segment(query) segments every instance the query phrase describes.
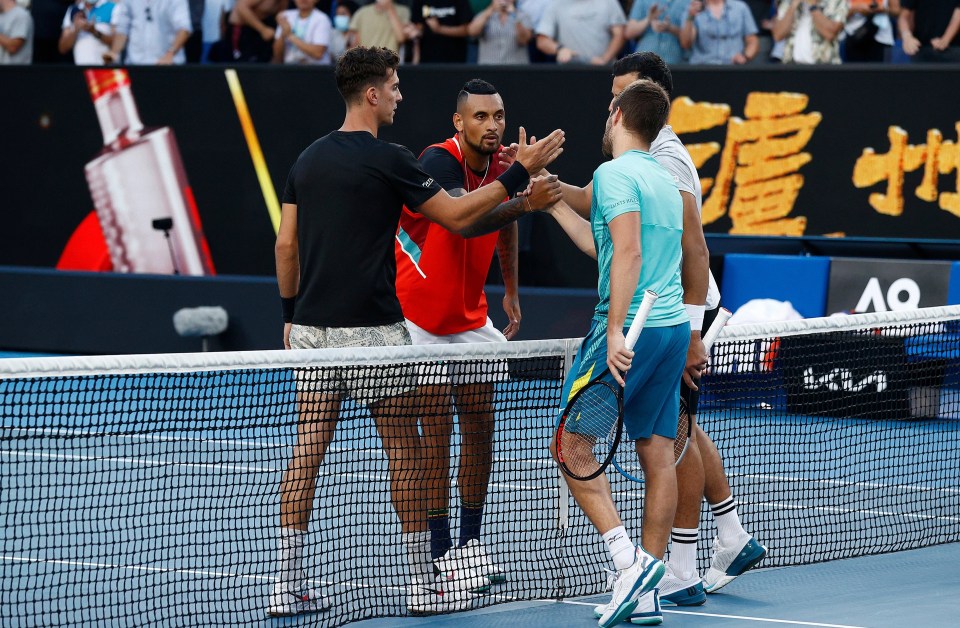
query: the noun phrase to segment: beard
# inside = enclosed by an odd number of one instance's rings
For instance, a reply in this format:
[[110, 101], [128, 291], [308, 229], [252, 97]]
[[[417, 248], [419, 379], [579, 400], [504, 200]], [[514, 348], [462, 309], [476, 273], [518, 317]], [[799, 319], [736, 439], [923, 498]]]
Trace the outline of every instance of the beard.
[[612, 146], [612, 129], [610, 119], [608, 119], [602, 141], [602, 145], [601, 147], [602, 153], [606, 159], [612, 159], [613, 155], [612, 154], [613, 149]]
[[501, 144], [502, 137], [498, 139], [494, 146], [490, 147], [484, 146], [483, 142], [484, 140], [482, 135], [478, 142], [472, 142], [463, 132], [463, 142], [480, 155], [491, 156], [498, 152]]

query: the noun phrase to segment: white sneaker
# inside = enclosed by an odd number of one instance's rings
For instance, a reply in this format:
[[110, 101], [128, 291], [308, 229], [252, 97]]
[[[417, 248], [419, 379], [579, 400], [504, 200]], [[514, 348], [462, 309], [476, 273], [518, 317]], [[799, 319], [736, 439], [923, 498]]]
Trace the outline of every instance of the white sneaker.
[[[627, 619], [630, 623], [638, 625], [660, 625], [663, 621], [663, 616], [660, 603], [659, 588], [640, 596], [636, 607]], [[596, 618], [602, 617], [607, 611], [610, 606], [610, 603], [595, 606], [594, 613]]]
[[714, 593], [731, 582], [737, 577], [752, 568], [763, 559], [768, 549], [761, 545], [752, 537], [745, 532], [736, 542], [729, 547], [724, 546], [720, 543], [719, 538], [715, 538], [713, 547], [714, 553], [710, 567], [703, 579], [704, 583], [704, 588], [707, 593]]
[[627, 619], [637, 606], [640, 596], [654, 589], [662, 578], [665, 571], [663, 562], [650, 555], [638, 545], [635, 551], [635, 560], [633, 565], [616, 573], [613, 585], [613, 592], [611, 601], [598, 623], [601, 628], [606, 628], [617, 624]]
[[482, 593], [488, 591], [491, 586], [490, 580], [475, 571], [467, 569], [454, 569], [445, 571], [434, 569], [440, 573], [436, 573], [436, 581], [443, 584], [444, 588], [463, 592], [478, 593]]
[[488, 579], [490, 583], [499, 584], [506, 581], [506, 574], [493, 563], [483, 545], [478, 540], [474, 539], [462, 547], [451, 548], [444, 556], [436, 560], [435, 564], [441, 572], [460, 570], [474, 572]]
[[446, 586], [439, 576], [434, 583], [428, 584], [415, 583], [408, 586], [407, 599], [407, 608], [410, 613], [417, 615], [447, 613], [472, 609], [476, 605], [478, 598], [466, 591]]
[[296, 592], [277, 584], [271, 594], [267, 611], [268, 616], [279, 617], [322, 612], [329, 610], [331, 606], [330, 602], [315, 591], [310, 589], [303, 589]]
[[660, 601], [663, 606], [693, 606], [705, 604], [706, 595], [702, 581], [698, 574], [694, 572], [686, 578], [682, 578], [674, 573], [672, 566], [667, 562], [664, 576], [658, 585], [660, 596]]

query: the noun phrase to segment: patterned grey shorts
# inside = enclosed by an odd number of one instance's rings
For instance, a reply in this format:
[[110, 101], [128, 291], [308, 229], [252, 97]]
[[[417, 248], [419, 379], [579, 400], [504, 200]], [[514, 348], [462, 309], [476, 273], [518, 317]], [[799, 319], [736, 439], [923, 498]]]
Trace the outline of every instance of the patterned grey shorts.
[[[416, 370], [414, 365], [376, 365], [349, 367], [325, 367], [298, 369], [296, 375], [298, 392], [339, 396], [350, 396], [360, 404], [372, 404], [389, 397], [393, 397], [414, 389], [416, 385]], [[381, 326], [344, 328], [292, 325], [289, 338], [291, 349], [305, 349], [398, 346], [411, 344], [410, 336], [404, 322]]]

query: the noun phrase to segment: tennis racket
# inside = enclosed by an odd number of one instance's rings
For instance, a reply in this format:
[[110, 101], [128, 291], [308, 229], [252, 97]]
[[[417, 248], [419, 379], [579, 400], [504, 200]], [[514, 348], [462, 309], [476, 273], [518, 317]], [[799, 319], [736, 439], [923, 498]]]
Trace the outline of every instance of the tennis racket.
[[[674, 449], [676, 464], [680, 463], [687, 451], [692, 433], [692, 423], [689, 417], [687, 399], [681, 394], [677, 434], [674, 445]], [[702, 339], [706, 353], [709, 357], [712, 346], [732, 314], [725, 308], [720, 308], [713, 322]]]
[[[692, 426], [687, 413], [687, 403], [681, 394], [677, 434], [674, 444], [675, 464], [679, 464], [686, 452], [690, 441]], [[713, 344], [731, 315], [730, 311], [724, 308], [720, 308], [714, 321], [702, 339], [706, 351], [708, 355]], [[631, 480], [640, 483], [644, 483], [643, 472], [638, 460], [632, 458], [626, 462], [620, 462], [614, 457], [612, 461], [614, 468], [622, 475]]]
[[[623, 422], [623, 388], [610, 378], [608, 369], [604, 365], [603, 371], [577, 391], [567, 404], [561, 416], [555, 435], [558, 461], [563, 471], [571, 478], [582, 481], [590, 480], [600, 475], [614, 458], [616, 449], [621, 437]], [[633, 349], [657, 296], [654, 292], [646, 290], [642, 302], [625, 338], [625, 347], [629, 350]]]

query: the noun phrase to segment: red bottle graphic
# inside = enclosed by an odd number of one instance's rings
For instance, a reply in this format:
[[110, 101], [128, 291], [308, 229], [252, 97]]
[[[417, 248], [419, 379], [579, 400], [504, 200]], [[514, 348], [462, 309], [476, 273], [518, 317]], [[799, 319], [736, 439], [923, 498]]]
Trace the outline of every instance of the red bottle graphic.
[[173, 132], [169, 127], [144, 128], [131, 91], [129, 76], [125, 70], [85, 70], [85, 74], [104, 138], [104, 148], [85, 168], [85, 174], [114, 269], [118, 272], [199, 275], [215, 274], [209, 250]]

